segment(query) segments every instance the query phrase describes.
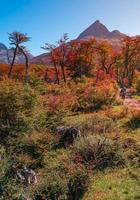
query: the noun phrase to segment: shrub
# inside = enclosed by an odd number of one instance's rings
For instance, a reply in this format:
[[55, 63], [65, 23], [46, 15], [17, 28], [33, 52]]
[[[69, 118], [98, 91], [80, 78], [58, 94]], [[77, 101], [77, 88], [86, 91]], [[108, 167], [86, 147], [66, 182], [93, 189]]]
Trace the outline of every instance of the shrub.
[[77, 200], [81, 199], [86, 190], [87, 190], [88, 186], [88, 178], [87, 174], [82, 173], [78, 173], [76, 174], [72, 177], [70, 179], [68, 183], [68, 189], [69, 191], [68, 196], [69, 198], [67, 199], [73, 200]]
[[124, 163], [123, 155], [121, 151], [120, 145], [112, 140], [104, 137], [88, 135], [89, 136], [83, 137], [81, 137], [81, 139], [77, 141], [76, 142], [74, 148], [75, 146], [75, 151], [77, 156], [79, 154], [81, 157], [81, 161], [90, 166], [93, 168], [99, 169], [103, 169], [107, 167], [117, 166]]
[[52, 129], [50, 130], [55, 130], [56, 128], [57, 127], [61, 125], [64, 117], [70, 113], [72, 109], [72, 107], [74, 100], [72, 96], [67, 94], [68, 95], [54, 95], [48, 94], [45, 96], [46, 116], [46, 124], [47, 128]]
[[140, 143], [138, 143], [138, 141], [133, 138], [126, 138], [123, 142], [123, 147], [125, 151], [125, 155], [127, 162], [130, 166], [136, 167], [140, 167]]
[[28, 84], [33, 88], [39, 92], [39, 93], [44, 94], [46, 92], [46, 88], [44, 80], [42, 80], [42, 79], [35, 75], [30, 75], [30, 79], [28, 80]]
[[3, 178], [9, 166], [9, 157], [7, 155], [6, 151], [4, 147], [0, 145], [0, 180]]
[[132, 87], [131, 89], [134, 94], [136, 94], [140, 95], [140, 73], [138, 72], [136, 72], [135, 76]]
[[38, 129], [45, 126], [45, 113], [43, 107], [43, 101], [41, 97], [33, 90], [28, 86], [24, 86], [18, 82], [6, 79], [0, 82], [0, 132], [1, 138], [4, 138], [10, 135], [16, 134], [20, 132], [25, 132], [30, 131], [34, 129]]
[[34, 194], [36, 200], [42, 200], [46, 198], [49, 199], [54, 200], [58, 199], [63, 200], [79, 200], [83, 197], [82, 196], [87, 189], [88, 185], [88, 174], [84, 171], [85, 170], [77, 165], [72, 164], [72, 162], [66, 158], [65, 152], [62, 152], [62, 154], [60, 157], [56, 158], [55, 157], [49, 165], [47, 171], [43, 171], [44, 181], [39, 184], [35, 189]]
[[123, 118], [127, 116], [128, 112], [128, 108], [124, 106], [115, 106], [112, 108], [107, 108], [105, 112], [108, 117], [114, 120], [122, 119]]
[[117, 88], [115, 84], [110, 82], [101, 82], [99, 85], [99, 83], [93, 86], [94, 85], [90, 83], [84, 84], [86, 83], [80, 83], [72, 90], [75, 95], [77, 100], [73, 108], [74, 111], [88, 111], [100, 109], [103, 105], [109, 105], [115, 102], [116, 96]]
[[56, 143], [55, 138], [53, 134], [47, 131], [44, 131], [40, 132], [35, 132], [28, 134], [23, 137], [19, 137], [19, 138], [14, 144], [13, 142], [11, 143], [15, 146], [14, 151], [14, 159], [18, 165], [27, 166], [30, 168], [38, 168], [44, 166], [44, 154], [53, 148], [54, 144]]
[[60, 85], [59, 83], [59, 85], [51, 83], [52, 84], [47, 84], [46, 93], [46, 94], [50, 94], [54, 96], [61, 95], [62, 95], [66, 92], [67, 88], [66, 84], [64, 87], [64, 85]]
[[140, 155], [139, 157], [140, 153], [140, 145], [135, 148], [133, 149], [128, 149], [125, 153], [125, 155], [127, 162], [130, 166], [137, 167], [139, 168], [140, 166]]
[[130, 115], [129, 120], [126, 125], [127, 125], [128, 128], [133, 130], [139, 128], [140, 128], [140, 111], [138, 110], [132, 110]]
[[59, 199], [61, 200], [65, 200], [69, 199], [67, 197], [68, 192], [67, 183], [65, 179], [61, 177], [56, 173], [55, 174], [51, 173], [46, 176], [46, 181], [38, 187], [35, 193], [34, 198], [36, 200], [50, 199], [53, 200]]
[[5, 177], [6, 181], [6, 183], [3, 183], [3, 194], [0, 198], [0, 199], [4, 200], [2, 199], [13, 200], [21, 200], [25, 199], [22, 197], [24, 196], [23, 193], [24, 195], [23, 191], [24, 192], [22, 188], [18, 187], [17, 188], [17, 184], [16, 181], [9, 179]]
[[75, 127], [79, 129], [83, 135], [85, 135], [89, 133], [92, 134], [96, 134], [111, 133], [115, 128], [114, 123], [112, 119], [101, 114], [96, 113], [94, 114], [83, 114], [76, 116], [67, 118], [65, 124], [66, 122], [66, 125]]
[[140, 94], [140, 75], [138, 79], [137, 78], [136, 87], [136, 93]]

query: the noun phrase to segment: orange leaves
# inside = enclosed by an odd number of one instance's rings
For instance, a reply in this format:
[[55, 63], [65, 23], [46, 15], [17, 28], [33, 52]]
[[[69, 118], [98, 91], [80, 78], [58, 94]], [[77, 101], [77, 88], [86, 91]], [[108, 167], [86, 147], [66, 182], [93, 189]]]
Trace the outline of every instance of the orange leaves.
[[[13, 72], [12, 77], [19, 80], [23, 80], [25, 75], [25, 68], [23, 64], [15, 64], [14, 69], [13, 67]], [[30, 67], [30, 74], [32, 75], [36, 75], [40, 77], [40, 78], [44, 77], [45, 72], [46, 68], [45, 66], [41, 65], [33, 65], [33, 63]], [[7, 76], [9, 69], [9, 65], [4, 64], [0, 64], [0, 75], [3, 76]]]

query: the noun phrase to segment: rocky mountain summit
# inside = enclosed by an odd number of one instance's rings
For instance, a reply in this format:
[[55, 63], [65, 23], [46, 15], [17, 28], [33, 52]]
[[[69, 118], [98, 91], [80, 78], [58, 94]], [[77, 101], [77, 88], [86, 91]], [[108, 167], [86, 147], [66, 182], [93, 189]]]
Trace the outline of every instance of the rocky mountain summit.
[[111, 32], [107, 29], [107, 27], [98, 20], [96, 21], [90, 26], [79, 35], [78, 39], [90, 39], [88, 38], [93, 37], [105, 39], [121, 39], [125, 37], [126, 35], [117, 30], [115, 30]]

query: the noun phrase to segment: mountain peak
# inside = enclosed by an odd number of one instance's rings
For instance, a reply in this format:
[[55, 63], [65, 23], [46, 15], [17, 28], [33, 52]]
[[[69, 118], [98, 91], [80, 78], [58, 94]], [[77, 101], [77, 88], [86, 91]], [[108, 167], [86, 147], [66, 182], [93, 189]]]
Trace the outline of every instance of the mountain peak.
[[93, 37], [91, 36], [96, 37], [107, 37], [107, 36], [109, 33], [108, 29], [98, 20], [96, 20], [96, 21], [83, 32], [82, 32], [78, 38], [79, 39], [87, 38], [88, 37]]
[[2, 51], [5, 50], [3, 51], [7, 50], [7, 47], [2, 43], [0, 43], [0, 51]]
[[95, 21], [95, 22], [84, 31], [79, 35], [78, 39], [86, 39], [92, 37], [102, 38], [113, 39], [115, 38], [120, 39], [125, 36], [125, 35], [120, 32], [117, 30], [115, 30], [111, 32], [107, 29], [107, 27], [98, 20]]
[[97, 20], [93, 23], [95, 24], [99, 24], [100, 22], [101, 21]]

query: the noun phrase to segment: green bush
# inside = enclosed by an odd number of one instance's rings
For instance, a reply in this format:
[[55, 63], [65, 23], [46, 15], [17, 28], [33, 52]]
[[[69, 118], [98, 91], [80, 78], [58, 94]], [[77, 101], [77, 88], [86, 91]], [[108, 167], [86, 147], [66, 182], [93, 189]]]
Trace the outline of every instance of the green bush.
[[49, 130], [55, 131], [57, 127], [63, 124], [63, 119], [65, 115], [65, 113], [63, 112], [57, 111], [53, 112], [47, 111], [46, 114], [46, 128], [51, 129]]
[[89, 136], [83, 137], [81, 137], [81, 139], [76, 141], [74, 148], [75, 150], [76, 155], [78, 155], [82, 158], [81, 159], [77, 158], [83, 162], [87, 165], [91, 166], [93, 168], [99, 169], [103, 169], [107, 167], [113, 167], [117, 166], [121, 164], [124, 164], [123, 153], [119, 144], [110, 139], [108, 139], [104, 137], [88, 135]]
[[54, 200], [58, 199], [63, 200], [65, 200], [69, 199], [67, 197], [68, 192], [67, 189], [67, 184], [65, 180], [60, 177], [60, 176], [55, 173], [56, 174], [51, 173], [50, 175], [46, 176], [46, 182], [45, 182], [41, 185], [39, 186], [35, 192], [34, 197], [35, 200], [42, 200], [46, 198], [49, 199]]
[[40, 93], [43, 94], [46, 92], [46, 88], [44, 80], [43, 80], [37, 76], [35, 75], [31, 75], [29, 80], [28, 83], [30, 86]]
[[0, 145], [0, 180], [4, 177], [7, 170], [8, 170], [10, 162], [9, 164], [9, 157], [6, 152], [6, 149], [4, 148], [5, 147]]
[[17, 164], [23, 166], [28, 166], [28, 167], [36, 170], [37, 169], [45, 166], [44, 161], [44, 157], [45, 153], [49, 151], [53, 148], [56, 143], [55, 139], [54, 134], [47, 132], [49, 131], [35, 132], [37, 131], [33, 132], [17, 139], [15, 143], [14, 144], [12, 140], [11, 143], [15, 146], [14, 149], [14, 154], [16, 154], [16, 156], [14, 156], [14, 159]]
[[137, 167], [139, 168], [140, 166], [140, 143], [138, 141], [133, 138], [126, 138], [123, 142], [123, 147], [125, 151], [124, 151], [127, 162], [130, 166]]
[[45, 113], [43, 107], [43, 101], [41, 97], [33, 90], [28, 86], [24, 86], [21, 84], [17, 82], [10, 80], [7, 79], [0, 82], [0, 134], [1, 138], [4, 138], [10, 135], [16, 134], [20, 132], [26, 132], [30, 131], [34, 129], [38, 129], [44, 126], [45, 124]]
[[140, 165], [140, 146], [134, 149], [128, 149], [125, 153], [126, 159], [128, 164], [132, 167], [138, 167], [139, 169]]
[[88, 177], [84, 172], [82, 173], [78, 173], [76, 174], [72, 177], [70, 179], [68, 183], [69, 194], [68, 196], [69, 198], [67, 199], [73, 200], [77, 200], [81, 199], [86, 190], [87, 190], [88, 186]]
[[71, 176], [65, 173], [65, 174], [56, 170], [52, 169], [54, 170], [51, 170], [51, 173], [45, 174], [45, 181], [36, 188], [33, 195], [35, 200], [42, 200], [46, 198], [52, 200], [58, 200], [56, 199], [65, 200], [81, 200], [84, 193], [87, 189], [88, 185], [88, 177], [84, 172], [80, 172], [78, 171], [72, 175]]

